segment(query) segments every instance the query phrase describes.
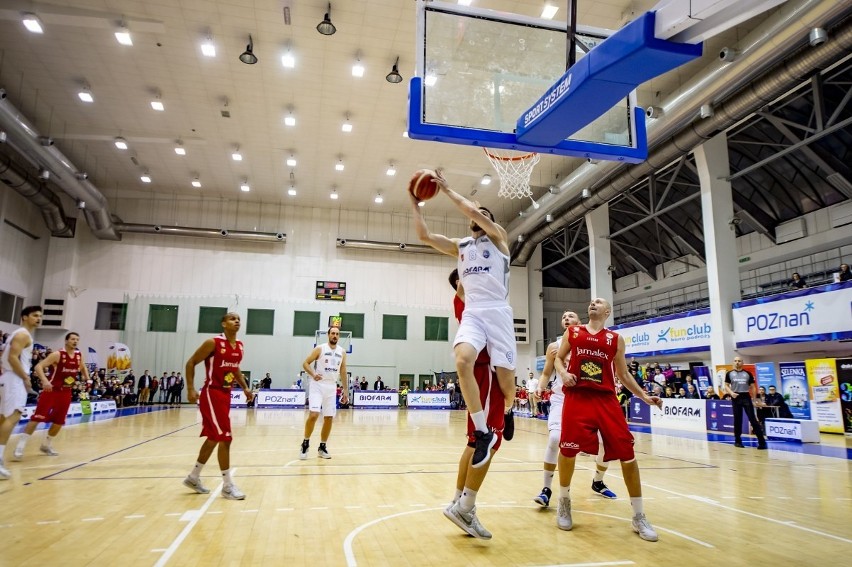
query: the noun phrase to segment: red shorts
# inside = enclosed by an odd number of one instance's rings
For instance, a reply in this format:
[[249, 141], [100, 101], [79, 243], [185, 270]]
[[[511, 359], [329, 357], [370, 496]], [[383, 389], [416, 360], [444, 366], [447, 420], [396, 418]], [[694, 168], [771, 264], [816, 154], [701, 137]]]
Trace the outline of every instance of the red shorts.
[[[495, 452], [501, 446], [504, 423], [505, 399], [498, 382], [496, 373], [492, 373], [488, 363], [476, 363], [474, 367], [474, 374], [479, 390], [481, 404], [486, 413], [486, 422], [489, 428], [493, 429], [498, 438], [493, 448]], [[475, 427], [468, 414], [468, 446], [473, 447], [475, 439], [474, 435]]]
[[603, 440], [605, 461], [619, 460], [628, 461], [634, 459], [634, 438], [630, 432], [622, 409], [614, 393], [589, 391], [573, 388], [564, 388], [565, 396], [562, 415], [562, 427], [560, 445], [561, 454], [567, 457], [575, 457], [580, 451], [592, 455], [598, 454], [599, 449], [598, 430]]
[[213, 441], [223, 441], [228, 442], [232, 440], [230, 418], [230, 407], [231, 395], [229, 390], [204, 387], [201, 391], [199, 397], [199, 407], [202, 417], [202, 430], [200, 436]]
[[30, 420], [34, 422], [49, 423], [63, 426], [66, 422], [66, 417], [72, 401], [72, 393], [71, 389], [62, 388], [49, 391], [44, 391], [39, 395], [36, 409]]

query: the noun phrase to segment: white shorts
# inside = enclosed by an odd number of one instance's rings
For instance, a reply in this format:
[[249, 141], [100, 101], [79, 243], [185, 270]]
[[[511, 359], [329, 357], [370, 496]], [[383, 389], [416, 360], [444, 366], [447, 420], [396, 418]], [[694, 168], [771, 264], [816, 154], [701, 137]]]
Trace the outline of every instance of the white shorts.
[[26, 405], [27, 397], [27, 391], [23, 381], [17, 374], [11, 372], [7, 372], [0, 375], [0, 414], [4, 417], [11, 417], [16, 410], [23, 414]]
[[557, 395], [552, 393], [550, 400], [550, 408], [548, 418], [548, 431], [561, 431], [562, 417], [562, 413], [564, 402], [564, 394]]
[[309, 385], [309, 395], [308, 399], [310, 412], [322, 412], [323, 417], [334, 417], [336, 414], [336, 384], [319, 381], [311, 381]]
[[517, 354], [517, 350], [514, 332], [513, 312], [509, 305], [474, 307], [467, 305], [465, 310], [454, 341], [453, 346], [463, 343], [472, 345], [477, 353], [486, 347], [490, 357], [492, 366], [514, 370]]

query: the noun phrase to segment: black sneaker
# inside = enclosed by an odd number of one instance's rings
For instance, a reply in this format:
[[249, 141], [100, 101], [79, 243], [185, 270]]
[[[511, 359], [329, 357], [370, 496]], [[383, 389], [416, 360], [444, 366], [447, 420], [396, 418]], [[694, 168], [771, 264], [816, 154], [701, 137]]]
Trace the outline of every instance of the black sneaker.
[[607, 487], [603, 481], [593, 481], [591, 486], [593, 491], [608, 499], [613, 499], [617, 498], [616, 494]]
[[744, 446], [742, 442], [735, 442], [734, 446], [740, 448], [744, 448]]
[[514, 421], [514, 415], [511, 409], [508, 413], [504, 414], [504, 419], [503, 438], [508, 441], [510, 441], [513, 439], [515, 430]]
[[475, 448], [472, 460], [472, 468], [479, 468], [486, 464], [491, 457], [490, 449], [497, 443], [498, 438], [493, 431], [483, 432], [477, 430], [474, 432], [475, 440]]
[[544, 487], [541, 492], [538, 496], [534, 498], [534, 502], [538, 504], [543, 507], [548, 507], [550, 500], [552, 496], [552, 492], [550, 488]]
[[765, 443], [760, 443], [757, 445], [757, 449], [760, 450], [767, 450], [768, 448], [767, 444], [764, 442]]
[[305, 439], [303, 441], [301, 445], [300, 456], [299, 455], [300, 460], [306, 460], [307, 458], [309, 446], [309, 440]]

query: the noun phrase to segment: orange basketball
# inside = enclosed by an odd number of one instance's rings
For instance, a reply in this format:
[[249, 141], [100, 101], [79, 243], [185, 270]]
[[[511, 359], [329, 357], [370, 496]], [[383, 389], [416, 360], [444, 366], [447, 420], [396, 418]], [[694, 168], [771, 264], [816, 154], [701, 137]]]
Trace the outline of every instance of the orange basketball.
[[425, 201], [430, 199], [436, 195], [439, 188], [435, 180], [436, 174], [433, 170], [421, 169], [414, 173], [409, 183], [408, 190], [418, 201]]

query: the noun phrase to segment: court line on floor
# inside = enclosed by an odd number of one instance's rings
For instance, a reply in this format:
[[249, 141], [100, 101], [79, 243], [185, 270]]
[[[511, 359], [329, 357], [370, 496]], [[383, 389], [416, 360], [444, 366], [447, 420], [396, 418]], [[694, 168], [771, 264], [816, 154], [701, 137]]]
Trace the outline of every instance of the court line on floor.
[[[159, 560], [155, 563], [155, 567], [163, 567], [177, 550], [192, 530], [219, 495], [225, 483], [221, 481], [218, 486], [213, 490], [205, 503], [197, 510], [189, 511], [185, 514], [190, 518], [187, 524], [181, 532], [163, 553]], [[232, 468], [232, 475], [235, 475], [236, 469]]]
[[[348, 567], [357, 567], [358, 564], [353, 549], [353, 544], [355, 539], [360, 533], [368, 528], [384, 521], [404, 516], [426, 512], [443, 510], [444, 506], [435, 508], [426, 508], [401, 512], [382, 517], [377, 518], [361, 525], [352, 530], [346, 537], [343, 544], [344, 553]], [[656, 525], [655, 529], [677, 536], [708, 548], [716, 548], [711, 544], [703, 541], [673, 530]], [[631, 522], [631, 519], [595, 512], [580, 510], [573, 510], [577, 513], [604, 517], [621, 521]], [[528, 509], [528, 506], [518, 506], [490, 505], [481, 504], [480, 508], [521, 508]], [[591, 564], [575, 564], [578, 565], [616, 565], [621, 563], [593, 563]]]

